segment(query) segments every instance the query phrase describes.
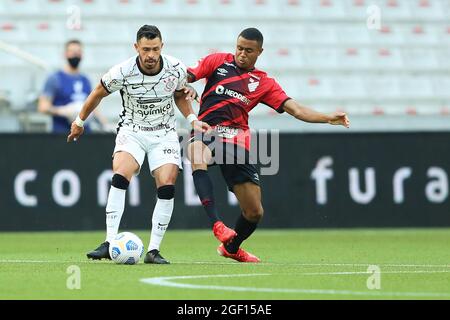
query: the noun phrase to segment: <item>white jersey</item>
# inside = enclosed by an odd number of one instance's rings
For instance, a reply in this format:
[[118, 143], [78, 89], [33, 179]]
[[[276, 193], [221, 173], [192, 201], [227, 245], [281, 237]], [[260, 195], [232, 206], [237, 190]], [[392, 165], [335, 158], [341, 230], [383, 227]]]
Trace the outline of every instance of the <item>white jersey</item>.
[[153, 128], [157, 127], [166, 129], [166, 131], [170, 131], [175, 130], [174, 92], [182, 89], [187, 82], [187, 74], [185, 65], [180, 61], [173, 57], [161, 54], [162, 69], [157, 75], [146, 75], [141, 68], [139, 62], [139, 57], [135, 56], [113, 67], [102, 77], [101, 82], [105, 89], [110, 93], [119, 90], [122, 97], [123, 109], [120, 115], [120, 120], [117, 127], [128, 127], [132, 128], [147, 127]]

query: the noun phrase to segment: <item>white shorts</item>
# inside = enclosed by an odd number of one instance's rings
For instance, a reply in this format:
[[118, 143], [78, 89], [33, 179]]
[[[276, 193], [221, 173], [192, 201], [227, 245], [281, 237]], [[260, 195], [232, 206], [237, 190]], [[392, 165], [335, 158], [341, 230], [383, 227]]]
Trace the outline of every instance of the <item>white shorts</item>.
[[180, 152], [180, 146], [177, 133], [173, 131], [166, 133], [164, 131], [154, 132], [134, 131], [131, 129], [126, 127], [122, 127], [116, 137], [113, 155], [118, 152], [124, 151], [132, 155], [139, 165], [139, 170], [134, 174], [138, 176], [146, 154], [148, 160], [150, 171], [153, 176], [153, 171], [165, 164], [173, 164], [178, 165], [181, 170], [182, 168], [182, 164]]

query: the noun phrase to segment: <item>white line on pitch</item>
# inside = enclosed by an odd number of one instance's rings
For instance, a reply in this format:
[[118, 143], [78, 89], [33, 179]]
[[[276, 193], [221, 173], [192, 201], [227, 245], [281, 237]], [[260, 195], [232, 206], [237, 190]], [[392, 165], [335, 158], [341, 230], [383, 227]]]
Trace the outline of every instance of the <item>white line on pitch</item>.
[[159, 286], [189, 289], [217, 290], [224, 291], [253, 292], [267, 292], [290, 293], [318, 294], [335, 295], [346, 295], [369, 296], [373, 296], [384, 297], [388, 296], [407, 297], [450, 297], [450, 293], [422, 292], [393, 292], [371, 291], [357, 291], [345, 290], [323, 289], [308, 289], [268, 288], [245, 287], [210, 285], [200, 285], [174, 282], [175, 280], [186, 279], [222, 278], [246, 277], [261, 276], [268, 276], [271, 274], [239, 274], [235, 275], [208, 275], [186, 276], [161, 277], [147, 278], [139, 280], [144, 283]]

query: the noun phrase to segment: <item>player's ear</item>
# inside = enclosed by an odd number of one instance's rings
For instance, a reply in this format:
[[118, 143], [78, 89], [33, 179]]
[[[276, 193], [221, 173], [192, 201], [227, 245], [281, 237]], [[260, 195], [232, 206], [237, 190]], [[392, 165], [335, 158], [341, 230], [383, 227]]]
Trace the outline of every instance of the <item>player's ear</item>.
[[262, 47], [259, 49], [259, 53], [258, 56], [259, 56], [263, 53], [264, 49]]
[[134, 47], [137, 52], [138, 50], [138, 44], [136, 43], [134, 43]]
[[164, 46], [164, 43], [162, 41], [161, 46], [161, 50]]

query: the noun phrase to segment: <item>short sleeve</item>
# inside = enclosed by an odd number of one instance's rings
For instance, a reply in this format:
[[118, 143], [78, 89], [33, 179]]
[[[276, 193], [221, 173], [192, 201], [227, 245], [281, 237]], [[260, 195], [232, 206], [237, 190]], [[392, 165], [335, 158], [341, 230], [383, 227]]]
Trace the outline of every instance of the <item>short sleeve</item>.
[[177, 84], [176, 90], [178, 91], [182, 89], [186, 86], [187, 82], [187, 71], [186, 67], [181, 61], [177, 67], [179, 72], [178, 86]]
[[288, 96], [287, 96], [285, 92], [281, 87], [275, 80], [271, 79], [273, 83], [272, 84], [271, 89], [267, 91], [267, 92], [263, 97], [261, 101], [263, 103], [267, 105], [279, 113], [283, 113], [284, 111], [283, 105], [287, 100], [292, 99]]
[[53, 99], [55, 96], [58, 90], [58, 80], [56, 72], [55, 74], [50, 75], [45, 82], [43, 90], [42, 95], [48, 98]]
[[101, 79], [101, 83], [107, 92], [112, 93], [123, 88], [124, 84], [124, 77], [122, 71], [122, 69], [120, 65], [119, 65], [112, 67]]
[[229, 55], [225, 53], [216, 53], [207, 56], [201, 59], [193, 66], [188, 68], [187, 72], [194, 77], [195, 81], [199, 80], [203, 78], [208, 78], [216, 69], [218, 67], [223, 64], [227, 55]]

